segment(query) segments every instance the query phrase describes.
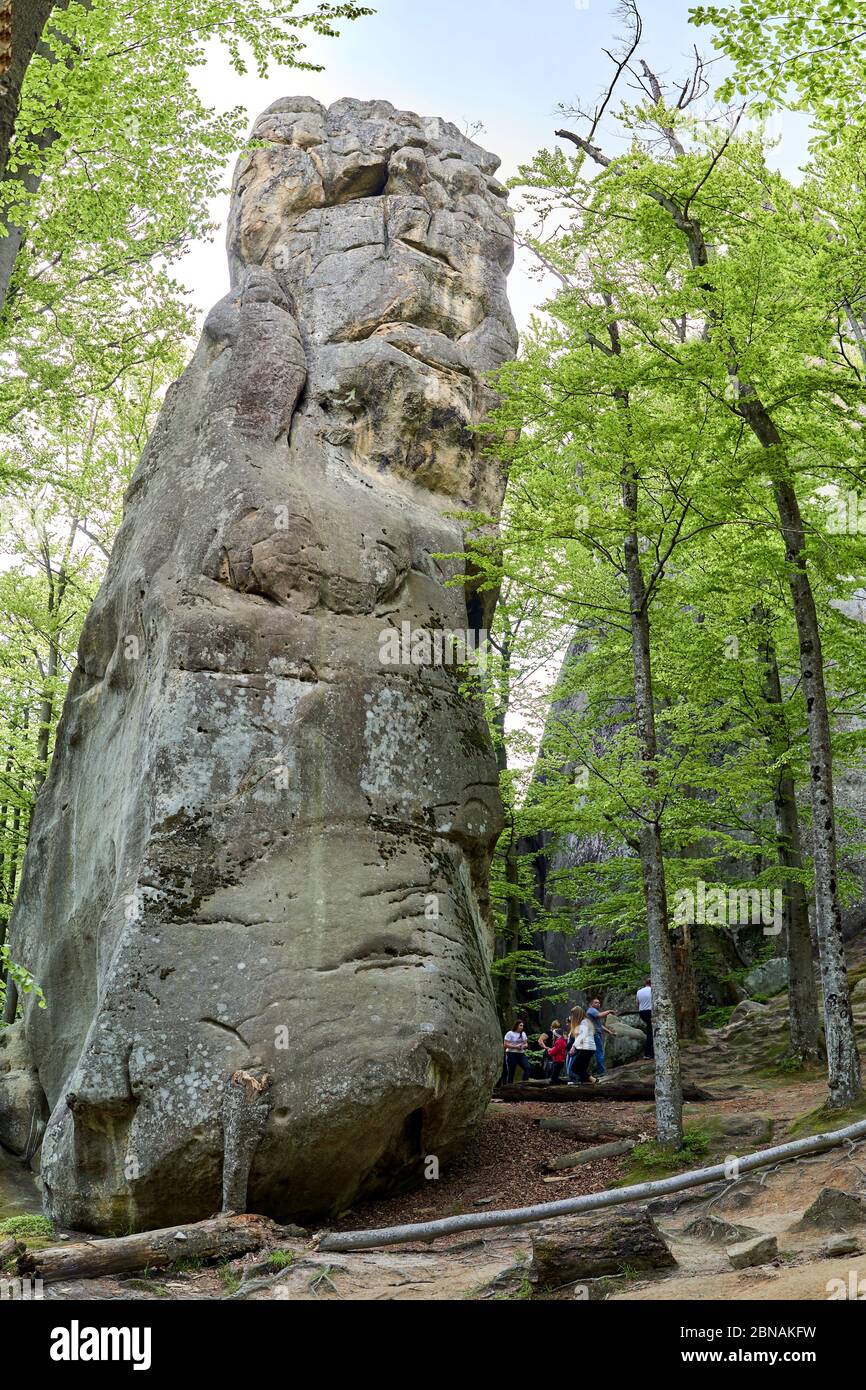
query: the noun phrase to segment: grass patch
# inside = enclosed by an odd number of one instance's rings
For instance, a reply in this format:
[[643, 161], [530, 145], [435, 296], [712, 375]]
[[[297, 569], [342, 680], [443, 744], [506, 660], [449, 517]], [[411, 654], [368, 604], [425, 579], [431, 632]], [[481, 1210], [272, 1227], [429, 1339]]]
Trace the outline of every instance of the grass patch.
[[236, 1292], [241, 1286], [241, 1276], [227, 1263], [223, 1263], [218, 1266], [217, 1272], [220, 1280], [227, 1292], [232, 1293]]
[[756, 1069], [755, 1074], [768, 1080], [816, 1080], [826, 1075], [826, 1062], [804, 1062], [798, 1057], [790, 1055], [789, 1046], [786, 1042], [769, 1054], [767, 1063], [762, 1067]]
[[47, 1218], [38, 1214], [23, 1214], [0, 1220], [0, 1238], [26, 1240], [30, 1238], [53, 1238], [55, 1233], [53, 1223]]
[[792, 1122], [790, 1129], [790, 1138], [806, 1137], [827, 1131], [831, 1132], [843, 1128], [860, 1120], [866, 1119], [866, 1095], [848, 1109], [842, 1110], [831, 1109], [823, 1106], [798, 1117]]
[[293, 1263], [294, 1255], [292, 1251], [288, 1250], [275, 1249], [268, 1254], [267, 1263], [270, 1269], [274, 1271], [279, 1271], [288, 1267]]
[[736, 1005], [720, 1005], [710, 1007], [699, 1015], [699, 1023], [705, 1028], [713, 1030], [726, 1026]]
[[684, 1130], [682, 1149], [674, 1151], [652, 1139], [637, 1145], [630, 1154], [627, 1174], [616, 1185], [621, 1186], [666, 1177], [699, 1166], [708, 1153], [712, 1136], [708, 1130], [699, 1128], [688, 1128]]
[[512, 1292], [502, 1292], [494, 1295], [491, 1301], [521, 1301], [532, 1300], [533, 1296], [533, 1290], [528, 1278], [525, 1274]]
[[123, 1288], [131, 1288], [139, 1291], [151, 1293], [159, 1297], [169, 1297], [169, 1292], [163, 1285], [151, 1280], [144, 1278], [133, 1278], [123, 1281]]

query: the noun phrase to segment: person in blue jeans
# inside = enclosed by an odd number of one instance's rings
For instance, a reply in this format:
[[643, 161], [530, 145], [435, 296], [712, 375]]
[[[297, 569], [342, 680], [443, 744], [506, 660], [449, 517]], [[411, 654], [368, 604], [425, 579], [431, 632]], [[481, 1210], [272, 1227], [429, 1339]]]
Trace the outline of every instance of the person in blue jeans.
[[518, 1018], [515, 1022], [513, 1028], [504, 1034], [505, 1084], [510, 1085], [514, 1084], [516, 1070], [519, 1066], [525, 1078], [531, 1077], [531, 1068], [526, 1053], [528, 1046], [528, 1041], [523, 1018]]
[[602, 1077], [606, 1075], [605, 1058], [604, 1054], [605, 1050], [604, 1038], [606, 1034], [613, 1037], [613, 1032], [605, 1027], [604, 1021], [613, 1011], [600, 1009], [600, 999], [596, 998], [592, 1000], [586, 1011], [586, 1016], [591, 1020], [595, 1034], [596, 1071], [598, 1076]]

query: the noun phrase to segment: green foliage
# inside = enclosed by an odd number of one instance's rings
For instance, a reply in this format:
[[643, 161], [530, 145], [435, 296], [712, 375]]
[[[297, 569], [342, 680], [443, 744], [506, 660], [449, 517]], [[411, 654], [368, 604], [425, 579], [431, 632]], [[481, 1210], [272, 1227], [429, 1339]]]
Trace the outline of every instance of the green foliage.
[[217, 1269], [218, 1275], [223, 1286], [227, 1292], [232, 1293], [236, 1292], [241, 1286], [241, 1277], [231, 1266], [227, 1261], [219, 1265]]
[[270, 1252], [267, 1259], [267, 1263], [272, 1270], [277, 1271], [290, 1267], [294, 1260], [294, 1253], [290, 1250], [275, 1249]]
[[752, 100], [756, 109], [763, 112], [778, 104], [807, 111], [819, 128], [835, 140], [850, 123], [862, 124], [862, 77], [866, 55], [866, 32], [861, 5], [855, 0], [832, 0], [832, 4], [811, 0], [742, 0], [738, 5], [698, 5], [689, 13], [694, 24], [714, 26], [714, 45], [732, 61], [735, 73], [724, 83], [720, 95], [726, 102], [738, 97]]
[[[472, 565], [490, 586], [507, 583], [510, 608], [522, 604], [545, 651], [569, 652], [560, 682], [534, 717], [544, 734], [534, 776], [505, 782], [518, 860], [502, 862], [493, 897], [504, 917], [514, 899], [524, 907], [520, 932], [506, 955], [520, 969], [535, 931], [573, 931], [581, 969], [553, 983], [529, 960], [529, 986], [552, 999], [586, 987], [600, 963], [591, 953], [594, 930], [640, 956], [644, 907], [638, 848], [642, 823], [659, 825], [671, 916], [698, 883], [767, 890], [813, 885], [808, 855], [799, 869], [784, 863], [772, 806], [783, 773], [794, 779], [805, 844], [811, 819], [807, 725], [784, 534], [767, 493], [777, 476], [793, 485], [805, 519], [807, 564], [824, 634], [836, 769], [866, 768], [863, 725], [866, 653], [852, 607], [866, 563], [866, 534], [830, 524], [837, 499], [866, 481], [860, 419], [866, 399], [866, 361], [844, 307], [862, 303], [862, 180], [846, 152], [820, 153], [797, 189], [768, 167], [761, 138], [721, 118], [710, 126], [665, 97], [612, 110], [624, 152], [593, 167], [593, 152], [541, 151], [515, 181], [538, 222], [530, 245], [561, 286], [526, 336], [521, 357], [499, 373], [500, 407], [488, 426], [494, 446], [508, 458], [509, 488], [502, 528], [494, 537], [480, 528], [471, 547]], [[658, 749], [648, 778], [636, 727], [626, 548], [635, 535], [649, 619]], [[765, 401], [784, 443], [771, 449], [746, 426], [741, 403], [751, 392]], [[840, 809], [837, 819], [849, 863], [840, 883], [849, 902], [859, 891], [852, 869], [862, 848], [863, 826]], [[626, 983], [628, 956], [610, 963], [606, 984]], [[541, 830], [547, 875], [540, 900], [535, 866]], [[770, 660], [778, 666], [780, 698], [769, 693]], [[703, 252], [696, 260], [693, 228], [701, 229]], [[625, 505], [624, 480], [634, 487], [635, 501]]]
[[702, 1012], [699, 1017], [700, 1024], [707, 1029], [716, 1029], [724, 1027], [728, 1022], [735, 1006], [731, 1005], [710, 1007]]
[[225, 49], [236, 71], [315, 67], [304, 57], [307, 34], [335, 35], [338, 24], [372, 12], [353, 3], [314, 3], [303, 8], [294, 0], [190, 0], [180, 7], [165, 0], [142, 0], [132, 8], [73, 1], [54, 8], [41, 49], [28, 66], [3, 186], [6, 224], [25, 229], [0, 328], [0, 342], [8, 355], [0, 395], [0, 421], [12, 419], [36, 393], [64, 408], [107, 391], [118, 376], [134, 367], [163, 360], [165, 351], [190, 332], [192, 314], [170, 272], [192, 242], [213, 232], [208, 205], [221, 186], [226, 160], [243, 145], [247, 116], [240, 107], [221, 115], [201, 101], [195, 78], [215, 46]]
[[55, 1233], [53, 1223], [46, 1217], [36, 1214], [24, 1214], [5, 1218], [0, 1221], [0, 1238], [26, 1241], [33, 1238], [46, 1237], [53, 1237]]
[[709, 1152], [711, 1136], [707, 1130], [688, 1126], [684, 1129], [682, 1147], [674, 1153], [669, 1146], [660, 1144], [654, 1140], [647, 1140], [635, 1146], [629, 1157], [629, 1171], [625, 1182], [630, 1183], [659, 1178], [700, 1165]]

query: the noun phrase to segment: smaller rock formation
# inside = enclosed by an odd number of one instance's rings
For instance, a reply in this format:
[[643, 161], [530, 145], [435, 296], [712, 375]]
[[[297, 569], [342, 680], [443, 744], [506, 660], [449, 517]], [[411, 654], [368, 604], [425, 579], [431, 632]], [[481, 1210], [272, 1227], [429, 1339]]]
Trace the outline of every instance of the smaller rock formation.
[[777, 1238], [772, 1235], [760, 1235], [754, 1238], [727, 1247], [726, 1253], [731, 1264], [735, 1269], [743, 1269], [759, 1266], [775, 1260], [778, 1256], [778, 1249]]
[[824, 1231], [847, 1232], [855, 1227], [866, 1224], [866, 1200], [857, 1194], [834, 1188], [824, 1188], [805, 1212], [801, 1220], [792, 1229], [799, 1231], [818, 1230]]

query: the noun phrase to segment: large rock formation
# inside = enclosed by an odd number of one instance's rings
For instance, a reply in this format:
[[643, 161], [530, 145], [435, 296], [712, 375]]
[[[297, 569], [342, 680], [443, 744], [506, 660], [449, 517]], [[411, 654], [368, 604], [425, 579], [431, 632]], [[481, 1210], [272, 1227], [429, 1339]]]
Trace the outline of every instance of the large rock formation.
[[504, 280], [512, 261], [512, 226], [495, 160], [449, 124], [373, 103], [288, 98], [275, 103], [253, 128], [259, 142], [236, 168], [229, 229], [232, 290], [210, 313], [192, 363], [170, 394], [133, 480], [107, 577], [85, 625], [50, 775], [39, 800], [10, 944], [46, 991], [48, 1010], [27, 1009], [26, 1040], [51, 1112], [41, 1152], [47, 1209], [61, 1220], [90, 1230], [153, 1226], [212, 1213], [220, 1204], [225, 1089], [233, 1072], [264, 1068], [271, 1076], [267, 1127], [252, 1162], [249, 1207], [283, 1218], [332, 1211], [364, 1193], [417, 1177], [426, 1154], [444, 1157], [465, 1139], [485, 1103], [502, 1058], [490, 981], [485, 875], [501, 821], [495, 765], [480, 709], [461, 695], [455, 661], [406, 664], [382, 643], [382, 631], [477, 629], [489, 605], [447, 581], [462, 574], [460, 508], [497, 512], [505, 480], [472, 427], [491, 403], [484, 375], [516, 350]]

